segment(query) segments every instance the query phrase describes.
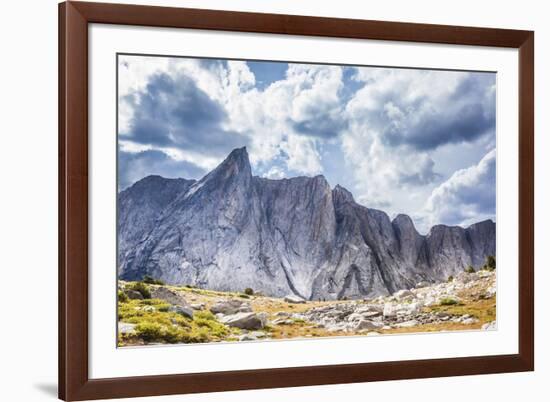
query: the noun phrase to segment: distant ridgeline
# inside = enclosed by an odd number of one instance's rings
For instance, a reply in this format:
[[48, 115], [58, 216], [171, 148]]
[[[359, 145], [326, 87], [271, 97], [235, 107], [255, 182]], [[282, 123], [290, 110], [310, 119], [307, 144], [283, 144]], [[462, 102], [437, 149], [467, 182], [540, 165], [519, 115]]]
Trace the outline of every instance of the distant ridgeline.
[[186, 284], [214, 290], [235, 291], [251, 288], [271, 296], [284, 296], [290, 294], [313, 300], [369, 297], [390, 294], [398, 290], [412, 287], [420, 281], [438, 282], [463, 271], [467, 266], [481, 267], [487, 256], [495, 255], [495, 223], [489, 220], [474, 224], [467, 228], [435, 225], [426, 236], [420, 235], [408, 215], [398, 215], [392, 222], [386, 213], [357, 204], [350, 192], [338, 185], [332, 190], [323, 176], [274, 180], [252, 176], [246, 148], [236, 149], [215, 169], [199, 181], [180, 179], [167, 179], [157, 176], [146, 177], [118, 195], [119, 278], [136, 281], [147, 275], [172, 284]]

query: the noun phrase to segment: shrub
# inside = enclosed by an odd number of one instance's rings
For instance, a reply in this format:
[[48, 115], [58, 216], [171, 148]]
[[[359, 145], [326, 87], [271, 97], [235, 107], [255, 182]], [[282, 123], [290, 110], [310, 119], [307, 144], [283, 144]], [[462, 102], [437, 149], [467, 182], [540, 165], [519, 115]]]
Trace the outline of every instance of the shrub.
[[486, 265], [488, 270], [493, 271], [496, 269], [496, 257], [491, 255], [486, 257]]
[[136, 325], [136, 335], [144, 341], [147, 342], [163, 342], [167, 343], [194, 342], [203, 342], [208, 339], [205, 335], [205, 331], [198, 330], [191, 333], [184, 329], [173, 325], [164, 325], [154, 322], [143, 321]]
[[249, 299], [250, 297], [249, 295], [245, 294], [239, 294], [238, 296], [245, 299]]
[[198, 332], [199, 338], [204, 335], [203, 334], [218, 337], [222, 337], [228, 334], [229, 332], [228, 328], [224, 325], [218, 322], [215, 317], [211, 312], [207, 311], [201, 311], [195, 313], [193, 321], [201, 331]]
[[118, 302], [125, 303], [123, 302], [128, 302], [128, 296], [123, 292], [119, 290], [117, 294], [118, 298]]
[[128, 287], [128, 288], [132, 290], [137, 291], [142, 295], [144, 299], [149, 299], [151, 298], [151, 294], [148, 286], [142, 282], [136, 282], [132, 284]]
[[148, 275], [145, 275], [142, 280], [142, 282], [148, 284], [161, 285], [165, 285], [165, 283], [163, 281], [156, 279]]
[[452, 298], [444, 298], [440, 300], [440, 305], [443, 306], [449, 306], [458, 304], [458, 301]]
[[163, 338], [163, 328], [160, 324], [152, 322], [140, 322], [135, 328], [137, 336], [147, 342], [157, 341]]
[[216, 318], [213, 313], [207, 310], [202, 310], [204, 311], [196, 311], [194, 314], [194, 318], [197, 319], [197, 318], [207, 320], [216, 320]]
[[464, 270], [467, 273], [474, 273], [476, 272], [474, 267], [470, 265]]
[[145, 299], [140, 301], [139, 305], [143, 307], [144, 306], [152, 306], [156, 308], [154, 309], [163, 312], [167, 312], [171, 306], [171, 305], [163, 300], [159, 299]]
[[448, 278], [447, 282], [452, 282], [454, 280], [454, 276], [450, 275]]
[[244, 292], [245, 294], [250, 296], [254, 295], [254, 290], [252, 288], [248, 287], [244, 290]]
[[170, 309], [171, 305], [166, 303], [162, 303], [155, 306], [158, 311], [161, 312], [168, 312]]

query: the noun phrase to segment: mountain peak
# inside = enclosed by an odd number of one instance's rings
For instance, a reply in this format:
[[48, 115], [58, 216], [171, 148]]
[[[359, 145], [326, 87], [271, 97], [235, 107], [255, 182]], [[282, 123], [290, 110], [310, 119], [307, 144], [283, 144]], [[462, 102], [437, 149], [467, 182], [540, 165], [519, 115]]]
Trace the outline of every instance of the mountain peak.
[[231, 152], [220, 165], [205, 177], [205, 179], [214, 177], [218, 177], [225, 179], [237, 176], [252, 177], [251, 167], [248, 154], [246, 147], [233, 149]]
[[223, 162], [220, 166], [233, 167], [239, 170], [238, 172], [247, 172], [251, 175], [251, 168], [250, 164], [249, 157], [246, 147], [240, 147], [242, 148], [237, 148], [231, 151], [231, 152]]
[[248, 154], [246, 146], [244, 146], [240, 148], [236, 148], [232, 150], [226, 159], [233, 158], [240, 158], [244, 157], [245, 158], [248, 160]]
[[397, 230], [400, 237], [414, 238], [420, 235], [415, 227], [415, 226], [413, 221], [409, 215], [405, 214], [398, 214], [392, 221], [393, 227]]
[[352, 193], [345, 188], [337, 184], [333, 190], [333, 199], [337, 202], [343, 202], [341, 203], [350, 202], [352, 203], [355, 202]]
[[392, 223], [393, 223], [399, 226], [410, 226], [414, 227], [414, 224], [412, 220], [409, 215], [404, 214], [400, 213], [402, 214], [398, 214], [393, 220]]
[[491, 227], [495, 225], [495, 222], [491, 219], [485, 219], [487, 220], [480, 221], [470, 225], [468, 228], [483, 227]]

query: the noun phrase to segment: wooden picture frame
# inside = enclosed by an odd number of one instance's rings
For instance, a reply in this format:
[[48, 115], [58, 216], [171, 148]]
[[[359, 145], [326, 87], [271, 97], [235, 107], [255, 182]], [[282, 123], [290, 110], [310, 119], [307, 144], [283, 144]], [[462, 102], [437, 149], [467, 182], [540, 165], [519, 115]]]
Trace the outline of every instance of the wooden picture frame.
[[[496, 373], [530, 371], [534, 369], [534, 63], [534, 32], [527, 31], [327, 18], [129, 5], [76, 2], [66, 2], [59, 5], [59, 397], [64, 400], [81, 400], [284, 387]], [[301, 367], [189, 374], [181, 374], [103, 379], [90, 379], [88, 372], [88, 72], [88, 25], [92, 23], [199, 29], [363, 39], [501, 47], [519, 49], [519, 257], [519, 354], [508, 355]]]

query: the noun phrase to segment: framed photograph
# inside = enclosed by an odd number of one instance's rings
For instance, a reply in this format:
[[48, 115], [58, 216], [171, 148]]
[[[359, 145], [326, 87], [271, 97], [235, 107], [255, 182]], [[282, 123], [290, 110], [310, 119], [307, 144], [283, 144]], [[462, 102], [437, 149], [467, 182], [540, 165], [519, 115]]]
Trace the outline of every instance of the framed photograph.
[[65, 2], [59, 5], [59, 394], [63, 400], [77, 400], [281, 387], [523, 371], [534, 370], [533, 262], [534, 32], [526, 31], [98, 3]]

